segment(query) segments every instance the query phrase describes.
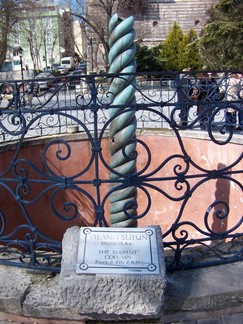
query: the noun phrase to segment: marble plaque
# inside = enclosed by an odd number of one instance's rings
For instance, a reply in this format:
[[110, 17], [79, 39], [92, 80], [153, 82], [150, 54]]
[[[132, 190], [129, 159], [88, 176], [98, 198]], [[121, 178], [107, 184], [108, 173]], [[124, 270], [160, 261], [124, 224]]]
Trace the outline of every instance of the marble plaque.
[[83, 227], [80, 230], [80, 235], [78, 249], [76, 272], [78, 274], [113, 273], [111, 274], [160, 274], [160, 270], [156, 232], [154, 228], [109, 228]]

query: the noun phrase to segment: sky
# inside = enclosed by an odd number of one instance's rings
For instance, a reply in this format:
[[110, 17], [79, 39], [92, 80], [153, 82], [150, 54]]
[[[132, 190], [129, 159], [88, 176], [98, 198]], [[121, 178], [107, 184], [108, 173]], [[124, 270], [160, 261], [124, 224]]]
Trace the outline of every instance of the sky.
[[86, 0], [54, 0], [55, 3], [61, 5], [63, 7], [69, 7], [73, 10], [77, 9], [81, 4], [85, 6]]

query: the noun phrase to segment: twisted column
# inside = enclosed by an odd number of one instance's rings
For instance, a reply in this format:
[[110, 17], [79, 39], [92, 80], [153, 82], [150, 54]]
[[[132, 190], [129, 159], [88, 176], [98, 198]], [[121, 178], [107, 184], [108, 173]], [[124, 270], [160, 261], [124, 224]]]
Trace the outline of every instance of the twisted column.
[[[135, 109], [128, 111], [130, 105], [136, 104], [135, 93], [135, 75], [131, 73], [136, 73], [136, 63], [135, 58], [136, 48], [134, 42], [135, 35], [134, 24], [134, 18], [130, 17], [124, 20], [120, 19], [116, 13], [111, 19], [109, 25], [110, 36], [109, 43], [110, 48], [109, 55], [109, 73], [114, 74], [129, 73], [128, 75], [123, 75], [119, 77], [113, 77], [110, 84], [109, 91], [112, 106], [118, 105], [121, 107], [109, 108], [109, 117], [115, 117], [111, 123], [109, 131], [111, 160], [110, 165], [119, 175], [113, 173], [109, 174], [111, 179], [127, 178], [129, 180], [132, 174], [136, 172], [136, 156], [135, 152], [136, 148], [136, 124]], [[136, 204], [137, 191], [136, 187], [131, 185], [122, 189], [118, 189], [111, 194], [110, 199], [110, 221], [112, 227], [127, 227], [136, 226], [136, 221], [128, 216], [136, 216], [137, 212], [137, 202]], [[113, 186], [113, 189], [121, 184], [118, 183]]]

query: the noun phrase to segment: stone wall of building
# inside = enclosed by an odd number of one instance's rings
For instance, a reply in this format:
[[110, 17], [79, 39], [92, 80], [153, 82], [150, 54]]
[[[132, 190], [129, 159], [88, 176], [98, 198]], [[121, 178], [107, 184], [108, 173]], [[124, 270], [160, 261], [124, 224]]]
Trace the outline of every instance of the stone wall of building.
[[164, 41], [173, 25], [175, 21], [180, 25], [184, 33], [188, 32], [192, 28], [199, 34], [207, 19], [207, 10], [218, 0], [178, 0], [174, 1], [152, 0], [148, 0], [149, 5], [142, 19], [136, 20], [135, 25], [138, 39], [142, 41], [144, 45], [153, 46]]
[[219, 0], [177, 0], [173, 1], [153, 0], [148, 0], [149, 5], [142, 19], [136, 20], [135, 27], [138, 39], [142, 41], [144, 45], [153, 46], [164, 41], [173, 25], [175, 21], [179, 24], [183, 31], [185, 33], [192, 29], [196, 30], [198, 34], [199, 34], [207, 19], [207, 10]]
[[[175, 21], [180, 25], [184, 33], [188, 32], [191, 28], [200, 33], [207, 19], [207, 10], [213, 5], [219, 1], [217, 0], [147, 0], [147, 7], [143, 15], [139, 14], [135, 17], [135, 23], [137, 38], [149, 44], [161, 42], [166, 38]], [[97, 7], [97, 3], [95, 2], [96, 6], [92, 5], [94, 0], [87, 0], [87, 11], [89, 15], [99, 16], [99, 21], [101, 21], [104, 16], [105, 12], [101, 7]], [[117, 10], [116, 5], [113, 5], [113, 11]]]
[[[217, 0], [147, 0], [147, 6], [143, 13], [140, 12], [134, 13], [131, 7], [131, 15], [134, 15], [135, 21], [136, 39], [143, 45], [150, 47], [156, 46], [165, 40], [175, 21], [180, 25], [184, 33], [187, 33], [190, 29], [194, 29], [199, 35], [207, 19], [207, 10], [213, 5], [219, 1]], [[109, 14], [117, 12], [120, 17], [124, 19], [122, 9], [119, 10], [117, 6], [118, 0], [113, 4], [107, 7], [107, 12], [102, 5], [98, 7], [98, 1], [90, 0], [86, 0], [87, 14], [90, 19], [95, 22], [96, 27], [99, 32], [103, 30], [105, 38], [108, 36], [107, 30], [107, 26]], [[95, 33], [89, 28], [88, 35], [87, 58], [89, 67], [88, 70], [91, 70], [91, 61], [93, 61], [95, 70], [98, 71], [104, 68], [107, 64], [104, 60], [105, 55], [103, 46]], [[93, 41], [91, 47], [89, 43], [90, 38]]]

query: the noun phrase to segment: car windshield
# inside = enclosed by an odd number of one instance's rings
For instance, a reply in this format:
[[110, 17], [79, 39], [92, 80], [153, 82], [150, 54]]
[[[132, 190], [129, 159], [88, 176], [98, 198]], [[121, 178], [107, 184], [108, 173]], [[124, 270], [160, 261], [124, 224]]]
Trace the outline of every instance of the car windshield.
[[70, 60], [64, 60], [63, 59], [62, 64], [70, 64]]
[[73, 74], [82, 74], [84, 72], [80, 69], [73, 71]]
[[13, 70], [12, 63], [13, 62], [3, 62], [1, 69], [1, 72], [8, 72]]

